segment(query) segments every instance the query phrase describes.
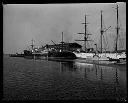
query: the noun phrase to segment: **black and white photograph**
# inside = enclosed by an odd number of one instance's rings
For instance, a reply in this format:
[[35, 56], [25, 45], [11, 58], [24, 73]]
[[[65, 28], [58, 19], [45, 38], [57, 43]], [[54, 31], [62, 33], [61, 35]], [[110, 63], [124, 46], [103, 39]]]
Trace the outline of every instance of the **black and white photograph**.
[[126, 2], [117, 2], [113, 3], [70, 3], [36, 4], [9, 4], [3, 5], [3, 99], [1, 99], [5, 101], [12, 100], [113, 100], [126, 102], [127, 98], [126, 57]]

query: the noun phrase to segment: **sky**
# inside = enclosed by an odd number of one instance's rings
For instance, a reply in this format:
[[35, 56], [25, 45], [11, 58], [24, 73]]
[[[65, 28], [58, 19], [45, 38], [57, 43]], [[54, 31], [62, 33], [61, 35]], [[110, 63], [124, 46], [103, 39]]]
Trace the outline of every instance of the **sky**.
[[120, 3], [85, 3], [53, 4], [11, 4], [3, 5], [3, 52], [8, 54], [9, 53], [14, 53], [18, 52], [19, 53], [23, 52], [24, 49], [28, 49], [31, 44], [31, 40], [34, 39], [34, 43], [36, 47], [41, 46], [47, 44], [54, 44], [50, 41], [52, 40], [56, 43], [60, 43], [61, 41], [62, 32], [63, 32], [64, 38], [64, 42], [76, 42], [83, 46], [84, 48], [84, 42], [76, 41], [74, 40], [78, 39], [82, 40], [84, 37], [84, 35], [80, 35], [76, 33], [84, 32], [84, 26], [83, 24], [85, 19], [85, 15], [87, 15], [86, 20], [88, 24], [87, 25], [87, 33], [91, 34], [93, 34], [89, 36], [89, 39], [94, 40], [89, 42], [88, 41], [87, 47], [93, 47], [95, 48], [94, 44], [97, 43], [99, 49], [100, 47], [100, 39], [101, 17], [101, 9], [103, 12], [103, 26], [104, 30], [111, 26], [103, 35], [107, 45], [104, 46], [108, 48], [108, 50], [113, 50], [115, 37], [116, 37], [116, 8], [116, 4], [118, 4], [119, 8], [119, 14], [120, 36], [120, 41], [124, 41], [118, 45], [122, 48], [120, 49], [125, 49], [126, 47], [126, 3], [122, 2], [118, 2]]

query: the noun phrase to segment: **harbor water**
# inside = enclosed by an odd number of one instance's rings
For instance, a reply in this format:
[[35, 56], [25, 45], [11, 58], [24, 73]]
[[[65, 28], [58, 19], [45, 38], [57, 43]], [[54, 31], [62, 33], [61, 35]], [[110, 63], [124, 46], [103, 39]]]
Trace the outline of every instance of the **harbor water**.
[[78, 99], [83, 100], [105, 100], [103, 99], [112, 100], [120, 100], [125, 101], [126, 99], [127, 94], [126, 77], [126, 65], [116, 66], [107, 66], [92, 64], [82, 63], [75, 60], [68, 62], [42, 60], [38, 59], [37, 60], [22, 58], [24, 57], [9, 57], [8, 55], [4, 55], [3, 58], [3, 100], [54, 100], [58, 99], [63, 100], [71, 100], [69, 99], [76, 100]]

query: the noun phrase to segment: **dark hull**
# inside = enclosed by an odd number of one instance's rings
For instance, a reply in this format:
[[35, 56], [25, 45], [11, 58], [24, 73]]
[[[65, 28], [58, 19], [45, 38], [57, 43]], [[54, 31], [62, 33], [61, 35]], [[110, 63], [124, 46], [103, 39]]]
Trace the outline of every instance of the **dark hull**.
[[8, 56], [13, 57], [24, 57], [24, 54], [11, 54]]
[[24, 50], [24, 56], [31, 56], [32, 54], [32, 52], [28, 50]]
[[58, 59], [76, 59], [76, 55], [73, 53], [68, 51], [58, 52], [50, 52], [43, 54], [33, 54], [29, 51], [25, 51], [24, 53], [24, 57], [27, 58], [32, 58], [30, 59], [36, 58], [45, 57], [51, 59], [57, 58]]
[[61, 52], [49, 52], [48, 54], [48, 58], [56, 58], [59, 59], [57, 58], [64, 59], [76, 59], [76, 55], [73, 53], [68, 51], [65, 51]]

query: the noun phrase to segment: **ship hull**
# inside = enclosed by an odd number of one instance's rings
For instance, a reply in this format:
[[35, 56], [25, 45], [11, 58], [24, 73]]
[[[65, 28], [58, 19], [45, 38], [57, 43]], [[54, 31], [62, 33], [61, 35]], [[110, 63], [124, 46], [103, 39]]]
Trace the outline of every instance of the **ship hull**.
[[107, 60], [112, 61], [118, 61], [123, 59], [124, 61], [126, 58], [126, 54], [124, 53], [119, 54], [117, 53], [101, 53], [97, 54], [97, 55], [97, 57], [95, 56], [96, 54], [94, 53], [75, 53], [76, 57], [79, 58], [92, 60], [96, 60], [107, 61]]
[[24, 54], [11, 54], [8, 56], [13, 57], [24, 57]]
[[58, 58], [63, 59], [76, 59], [76, 55], [72, 52], [66, 51], [62, 51], [64, 52], [49, 52], [48, 54], [48, 58], [55, 58], [60, 59]]
[[76, 55], [72, 52], [68, 51], [58, 52], [60, 51], [56, 52], [58, 51], [55, 52], [51, 51], [52, 52], [42, 53], [33, 53], [29, 51], [26, 51], [25, 49], [24, 53], [24, 57], [27, 58], [33, 58], [31, 59], [36, 58], [42, 58], [46, 59], [44, 58], [55, 59], [53, 58], [62, 59], [76, 59]]

